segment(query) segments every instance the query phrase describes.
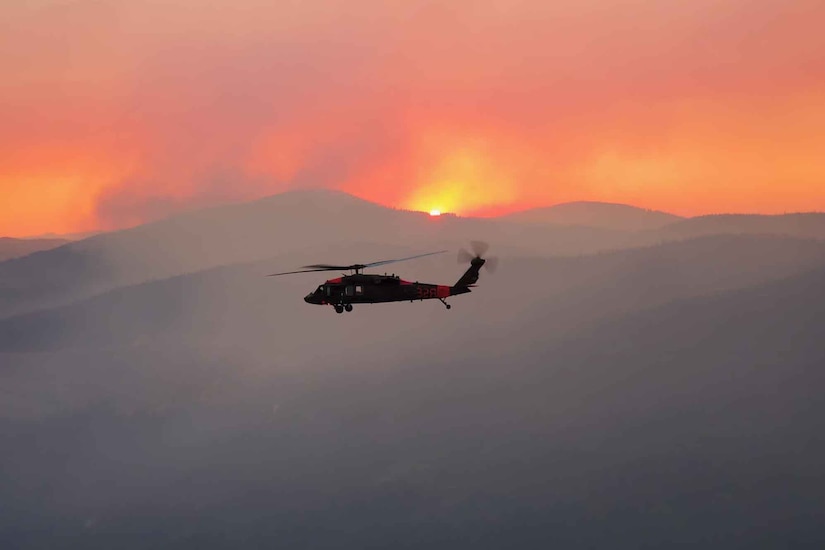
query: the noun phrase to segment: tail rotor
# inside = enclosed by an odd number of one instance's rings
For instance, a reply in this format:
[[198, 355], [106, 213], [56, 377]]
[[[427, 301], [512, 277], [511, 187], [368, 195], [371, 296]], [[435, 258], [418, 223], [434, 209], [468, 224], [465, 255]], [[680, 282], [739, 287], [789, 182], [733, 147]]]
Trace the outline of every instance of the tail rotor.
[[499, 261], [497, 257], [492, 257], [484, 258], [484, 254], [489, 250], [489, 244], [482, 241], [471, 241], [470, 244], [471, 252], [461, 247], [458, 252], [458, 263], [473, 263], [481, 260], [484, 266], [491, 274], [496, 271]]

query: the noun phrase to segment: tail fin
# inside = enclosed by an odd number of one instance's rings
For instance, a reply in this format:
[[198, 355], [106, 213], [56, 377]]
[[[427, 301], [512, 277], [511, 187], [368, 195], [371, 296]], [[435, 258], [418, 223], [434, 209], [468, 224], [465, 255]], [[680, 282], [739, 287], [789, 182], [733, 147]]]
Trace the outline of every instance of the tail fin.
[[461, 287], [465, 288], [476, 283], [479, 278], [479, 269], [485, 264], [486, 260], [479, 257], [471, 259], [471, 264], [469, 268], [455, 284], [454, 287]]

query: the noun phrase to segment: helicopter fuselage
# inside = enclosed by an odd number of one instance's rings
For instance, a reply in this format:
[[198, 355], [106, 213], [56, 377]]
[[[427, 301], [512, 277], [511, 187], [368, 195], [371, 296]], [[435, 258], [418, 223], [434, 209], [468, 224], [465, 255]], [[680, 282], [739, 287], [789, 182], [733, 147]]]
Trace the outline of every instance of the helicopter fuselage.
[[[353, 270], [353, 274], [327, 280], [304, 298], [305, 303], [332, 306], [337, 313], [353, 311], [353, 304], [368, 304], [437, 299], [449, 310], [452, 306], [446, 302], [447, 297], [469, 293], [478, 280], [480, 268], [488, 261], [480, 256], [487, 246], [485, 243], [474, 242], [474, 248], [477, 252], [475, 257], [469, 256], [470, 266], [454, 285], [443, 285], [406, 281], [395, 275], [364, 274], [363, 269], [442, 253], [443, 251], [424, 254], [393, 260], [387, 260], [365, 264], [338, 265], [322, 264], [309, 265], [300, 270], [269, 274], [275, 276], [324, 271]], [[465, 251], [459, 257], [470, 254]]]
[[451, 296], [467, 293], [471, 291], [467, 286], [450, 286], [406, 281], [394, 275], [387, 275], [365, 274], [360, 273], [341, 277], [328, 280], [304, 298], [306, 303], [321, 305], [344, 306], [348, 304], [365, 304], [433, 299], [443, 300]]

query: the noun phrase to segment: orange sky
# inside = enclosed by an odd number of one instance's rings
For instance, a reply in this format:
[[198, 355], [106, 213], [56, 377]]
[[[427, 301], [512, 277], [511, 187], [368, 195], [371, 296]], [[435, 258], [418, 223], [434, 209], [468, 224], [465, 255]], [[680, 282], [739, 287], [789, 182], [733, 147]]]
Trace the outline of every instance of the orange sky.
[[714, 0], [669, 1], [545, 0], [455, 0], [447, 2], [201, 0], [33, 0], [0, 3], [0, 235], [18, 236], [122, 227], [161, 217], [182, 209], [256, 197], [299, 187], [335, 187], [390, 206], [488, 214], [573, 200], [622, 202], [684, 214], [825, 210], [825, 49], [825, 3], [820, 1]]

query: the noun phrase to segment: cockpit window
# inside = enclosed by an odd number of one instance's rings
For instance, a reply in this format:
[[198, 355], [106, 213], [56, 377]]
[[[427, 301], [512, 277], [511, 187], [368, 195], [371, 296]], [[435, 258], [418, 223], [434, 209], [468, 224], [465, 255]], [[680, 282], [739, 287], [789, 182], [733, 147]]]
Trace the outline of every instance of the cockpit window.
[[317, 290], [317, 292], [319, 292], [323, 293], [324, 289], [324, 285], [320, 285]]

